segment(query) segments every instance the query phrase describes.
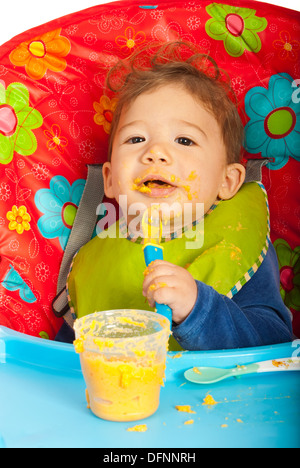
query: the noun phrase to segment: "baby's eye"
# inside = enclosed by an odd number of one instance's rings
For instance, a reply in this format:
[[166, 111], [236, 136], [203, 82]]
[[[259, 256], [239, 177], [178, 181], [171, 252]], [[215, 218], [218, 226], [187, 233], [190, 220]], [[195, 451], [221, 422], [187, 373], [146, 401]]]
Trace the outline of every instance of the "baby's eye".
[[190, 146], [194, 145], [194, 142], [190, 139], [186, 137], [180, 137], [175, 140], [175, 142], [176, 142], [181, 145], [188, 146]]
[[136, 136], [137, 137], [133, 137], [127, 140], [126, 143], [135, 144], [141, 143], [145, 141], [145, 138], [144, 137], [140, 137]]

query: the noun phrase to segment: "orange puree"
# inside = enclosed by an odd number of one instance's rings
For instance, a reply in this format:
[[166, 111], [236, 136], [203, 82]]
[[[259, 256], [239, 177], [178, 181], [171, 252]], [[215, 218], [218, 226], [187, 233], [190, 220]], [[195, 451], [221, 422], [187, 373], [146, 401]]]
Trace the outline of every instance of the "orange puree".
[[202, 405], [206, 405], [211, 406], [218, 404], [217, 403], [214, 399], [210, 394], [207, 394], [203, 401]]
[[160, 388], [163, 384], [167, 350], [168, 339], [170, 332], [169, 321], [164, 317], [153, 312], [123, 309], [123, 310], [96, 312], [76, 320], [74, 326], [76, 338], [74, 342], [75, 351], [80, 354], [81, 366], [87, 389], [86, 394], [88, 405], [93, 413], [100, 418], [115, 421], [132, 421], [148, 417], [158, 409], [159, 403]]
[[146, 429], [148, 429], [146, 424], [141, 424], [143, 425], [137, 425], [131, 428], [128, 428], [127, 431], [132, 432], [144, 432], [148, 430]]
[[83, 373], [87, 387], [87, 397], [89, 405], [93, 413], [101, 418], [116, 421], [131, 421], [148, 417], [157, 410], [159, 403], [160, 386], [163, 385], [163, 380], [165, 368], [165, 360], [157, 361], [146, 360], [141, 363], [137, 363], [132, 357], [132, 361], [128, 360], [122, 360], [115, 357], [106, 357], [100, 354], [88, 351], [83, 351], [80, 355], [81, 364]]
[[193, 413], [195, 414], [196, 412], [192, 410], [190, 405], [176, 405], [175, 407], [177, 410], [178, 411], [182, 412]]

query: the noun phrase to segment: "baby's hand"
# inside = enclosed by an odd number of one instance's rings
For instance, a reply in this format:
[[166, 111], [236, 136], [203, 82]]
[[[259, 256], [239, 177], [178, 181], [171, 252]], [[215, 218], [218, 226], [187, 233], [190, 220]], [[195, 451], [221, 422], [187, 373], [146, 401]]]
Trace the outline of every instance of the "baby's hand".
[[163, 260], [156, 260], [150, 264], [144, 273], [145, 277], [143, 285], [143, 294], [148, 300], [150, 307], [155, 307], [155, 302], [168, 305], [173, 310], [172, 318], [175, 323], [179, 324], [189, 315], [195, 304], [197, 297], [197, 286], [195, 281], [191, 274], [185, 269]]

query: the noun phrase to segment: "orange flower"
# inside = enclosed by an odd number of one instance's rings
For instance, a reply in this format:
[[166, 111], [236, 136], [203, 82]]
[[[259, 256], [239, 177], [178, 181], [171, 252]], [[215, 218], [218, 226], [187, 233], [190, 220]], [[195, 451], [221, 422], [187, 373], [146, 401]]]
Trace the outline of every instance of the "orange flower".
[[18, 208], [15, 204], [12, 208], [12, 211], [9, 211], [6, 216], [7, 218], [10, 222], [8, 228], [11, 230], [16, 230], [17, 234], [21, 234], [25, 231], [29, 231], [30, 229], [30, 224], [31, 218], [30, 216], [27, 212], [27, 210], [25, 206], [21, 206]]
[[135, 47], [140, 45], [145, 42], [146, 38], [145, 32], [141, 31], [140, 31], [136, 33], [133, 27], [127, 27], [125, 31], [125, 35], [123, 36], [120, 35], [116, 37], [115, 41], [116, 43], [123, 51], [131, 53], [134, 48]]
[[96, 113], [94, 116], [94, 122], [98, 125], [103, 126], [105, 133], [109, 134], [114, 111], [118, 102], [116, 98], [111, 99], [106, 96], [101, 96], [99, 104], [98, 102], [94, 102], [93, 106]]
[[44, 132], [45, 136], [49, 139], [47, 143], [47, 146], [49, 150], [57, 149], [61, 155], [64, 153], [64, 149], [67, 145], [68, 144], [68, 140], [64, 137], [61, 136], [61, 129], [58, 124], [53, 124], [51, 127], [51, 131], [45, 130]]
[[298, 57], [298, 52], [300, 49], [300, 45], [299, 41], [291, 39], [291, 34], [287, 31], [281, 31], [279, 35], [280, 39], [281, 40], [277, 40], [273, 41], [273, 47], [277, 50], [279, 50], [279, 58], [283, 60], [287, 59], [293, 61], [297, 61]]
[[11, 53], [9, 57], [12, 63], [17, 66], [25, 66], [26, 73], [33, 79], [36, 80], [43, 78], [48, 68], [49, 70], [56, 72], [63, 71], [66, 67], [66, 61], [63, 57], [67, 56], [71, 49], [71, 45], [69, 41], [66, 37], [60, 36], [61, 29], [47, 32], [28, 41], [23, 42], [15, 49]]

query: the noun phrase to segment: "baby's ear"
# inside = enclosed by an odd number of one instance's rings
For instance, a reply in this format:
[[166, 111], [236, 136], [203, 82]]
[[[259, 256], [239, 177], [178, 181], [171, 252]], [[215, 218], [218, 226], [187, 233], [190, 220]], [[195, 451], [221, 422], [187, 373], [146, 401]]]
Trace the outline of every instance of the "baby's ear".
[[238, 163], [233, 163], [226, 166], [224, 178], [218, 194], [219, 198], [224, 200], [232, 198], [238, 191], [243, 183], [245, 179], [245, 168], [242, 164]]
[[109, 198], [114, 198], [113, 190], [112, 179], [111, 163], [109, 162], [105, 162], [102, 169], [104, 184], [104, 189], [105, 195]]

